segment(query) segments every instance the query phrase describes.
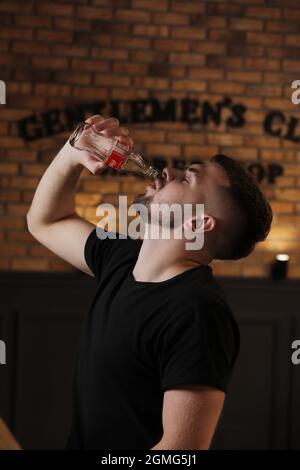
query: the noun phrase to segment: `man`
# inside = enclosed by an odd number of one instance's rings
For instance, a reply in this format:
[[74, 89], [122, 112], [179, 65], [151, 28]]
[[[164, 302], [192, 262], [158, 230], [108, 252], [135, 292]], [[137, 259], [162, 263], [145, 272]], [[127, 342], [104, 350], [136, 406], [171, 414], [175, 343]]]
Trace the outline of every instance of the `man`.
[[[204, 232], [204, 246], [198, 250], [185, 250], [185, 239], [135, 239], [131, 238], [99, 239], [95, 226], [82, 218], [76, 213], [74, 201], [75, 188], [83, 166], [95, 175], [103, 170], [103, 164], [85, 152], [72, 148], [67, 142], [49, 166], [40, 181], [27, 216], [29, 230], [37, 240], [65, 260], [97, 280], [97, 293], [91, 305], [80, 339], [74, 382], [73, 422], [67, 449], [209, 449], [221, 412], [230, 377], [239, 351], [239, 330], [223, 292], [216, 281], [209, 263], [214, 259], [240, 259], [252, 252], [257, 242], [265, 239], [270, 229], [272, 218], [272, 211], [257, 185], [243, 166], [228, 157], [218, 155], [203, 165], [195, 164], [183, 170], [164, 167], [164, 181], [157, 180], [156, 187], [148, 184], [144, 193], [137, 196], [136, 202], [143, 202], [149, 210], [154, 203], [204, 204], [204, 214], [200, 222], [196, 217], [185, 222], [190, 232]], [[132, 140], [116, 119], [94, 116], [88, 120], [96, 130], [108, 136], [117, 136], [132, 147]]]

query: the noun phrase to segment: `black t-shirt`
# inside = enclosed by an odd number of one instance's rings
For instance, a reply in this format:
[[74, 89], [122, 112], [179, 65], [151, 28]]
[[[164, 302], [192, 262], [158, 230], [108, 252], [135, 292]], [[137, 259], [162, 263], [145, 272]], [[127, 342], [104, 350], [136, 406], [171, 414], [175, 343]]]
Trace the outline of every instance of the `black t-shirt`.
[[239, 330], [223, 291], [213, 276], [212, 268], [208, 265], [192, 268], [169, 279], [161, 282], [140, 282], [135, 280], [132, 273], [142, 244], [141, 240], [129, 238], [102, 239], [97, 236], [99, 228], [95, 228], [87, 238], [84, 253], [86, 261], [97, 281], [97, 289], [81, 334], [74, 379], [73, 421], [67, 449], [137, 449], [148, 450], [160, 440], [163, 432], [162, 423], [163, 396], [165, 390], [179, 384], [202, 384], [226, 391], [239, 348]]

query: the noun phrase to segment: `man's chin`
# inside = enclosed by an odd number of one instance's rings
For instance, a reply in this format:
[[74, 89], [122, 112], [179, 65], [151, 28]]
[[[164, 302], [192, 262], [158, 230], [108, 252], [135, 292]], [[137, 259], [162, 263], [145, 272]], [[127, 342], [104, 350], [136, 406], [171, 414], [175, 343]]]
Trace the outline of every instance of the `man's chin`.
[[133, 202], [134, 204], [138, 203], [139, 204], [143, 204], [148, 207], [151, 203], [153, 199], [153, 196], [148, 196], [144, 193], [140, 193], [142, 194], [138, 194], [134, 197]]

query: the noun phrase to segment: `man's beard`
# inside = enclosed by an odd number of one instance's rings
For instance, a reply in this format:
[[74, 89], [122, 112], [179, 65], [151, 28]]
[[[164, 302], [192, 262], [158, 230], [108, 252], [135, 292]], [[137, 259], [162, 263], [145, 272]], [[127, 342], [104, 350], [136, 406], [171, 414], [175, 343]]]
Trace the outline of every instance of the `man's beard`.
[[150, 207], [153, 200], [153, 196], [146, 196], [146, 194], [145, 193], [141, 193], [139, 194], [138, 194], [134, 197], [133, 202], [135, 204], [143, 204], [147, 209], [147, 211], [150, 211]]
[[[171, 230], [175, 228], [175, 219], [173, 211], [170, 213], [170, 217], [165, 221], [163, 220], [161, 210], [157, 215], [157, 211], [151, 211], [153, 200], [154, 195], [148, 196], [144, 193], [140, 193], [142, 194], [138, 194], [134, 197], [133, 204], [142, 204], [146, 208], [146, 212], [142, 211], [142, 214], [137, 208], [137, 211], [141, 217], [144, 223], [152, 223], [160, 225], [160, 227], [164, 228], [170, 228]], [[166, 204], [171, 205], [172, 203], [165, 201], [158, 203], [155, 204]], [[142, 217], [145, 215], [146, 216], [146, 220]]]

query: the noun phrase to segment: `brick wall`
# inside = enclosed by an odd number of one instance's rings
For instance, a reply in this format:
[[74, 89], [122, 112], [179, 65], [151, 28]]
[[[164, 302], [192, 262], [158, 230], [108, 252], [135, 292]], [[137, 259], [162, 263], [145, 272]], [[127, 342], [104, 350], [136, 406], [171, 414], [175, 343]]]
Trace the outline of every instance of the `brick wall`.
[[[268, 240], [257, 247], [256, 251], [245, 260], [213, 263], [215, 273], [225, 275], [268, 276], [269, 264], [277, 252], [287, 252], [291, 256], [290, 277], [300, 277], [299, 231], [300, 221], [300, 155], [297, 142], [266, 134], [262, 125], [266, 113], [275, 109], [283, 112], [287, 121], [292, 116], [299, 118], [298, 107], [291, 103], [291, 82], [300, 78], [300, 5], [298, 0], [199, 1], [135, 0], [12, 1], [2, 0], [0, 4], [0, 79], [7, 83], [7, 104], [0, 106], [0, 176], [1, 183], [0, 204], [0, 270], [26, 270], [57, 271], [74, 269], [34, 240], [27, 230], [25, 216], [40, 178], [70, 132], [63, 133], [25, 143], [19, 132], [18, 121], [33, 114], [99, 100], [153, 98], [161, 100], [189, 98], [214, 103], [227, 96], [246, 106], [246, 124], [240, 128], [227, 128], [224, 122], [218, 127], [211, 123], [205, 126], [176, 122], [163, 122], [128, 125], [139, 151], [151, 158], [165, 157], [169, 162], [173, 157], [200, 158], [223, 152], [246, 162], [259, 162], [265, 166], [275, 163], [283, 165], [284, 173], [274, 184], [261, 183], [271, 201], [275, 215], [274, 225]], [[78, 213], [96, 223], [95, 208], [100, 202], [116, 202], [119, 194], [128, 194], [130, 201], [135, 193], [144, 187], [144, 183], [134, 176], [107, 175], [95, 177], [84, 171], [79, 183], [77, 195]]]

